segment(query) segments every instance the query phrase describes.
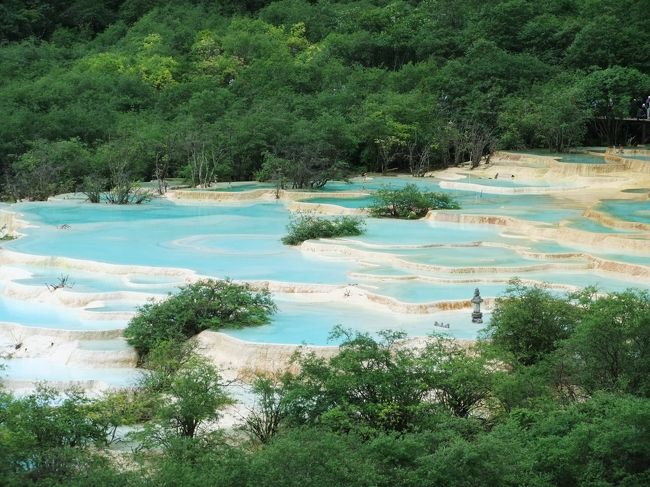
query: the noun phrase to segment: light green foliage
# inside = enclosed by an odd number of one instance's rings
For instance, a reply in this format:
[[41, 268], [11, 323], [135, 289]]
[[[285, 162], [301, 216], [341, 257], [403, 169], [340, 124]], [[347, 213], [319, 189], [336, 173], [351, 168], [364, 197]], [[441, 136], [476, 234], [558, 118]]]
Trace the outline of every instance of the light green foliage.
[[558, 297], [545, 288], [537, 286], [531, 287], [524, 286], [519, 280], [511, 281], [504, 297], [497, 298], [490, 322], [484, 331], [484, 336], [490, 339], [493, 345], [510, 354], [515, 363], [523, 365], [533, 365], [543, 359], [550, 353], [557, 349], [561, 341], [569, 337], [578, 323], [580, 311], [565, 297]]
[[256, 397], [255, 405], [247, 411], [242, 428], [251, 438], [264, 444], [268, 443], [277, 435], [284, 420], [287, 415], [287, 383], [288, 383], [286, 375], [283, 381], [282, 377], [257, 376], [253, 381], [252, 386], [252, 391]]
[[415, 427], [437, 408], [444, 408], [454, 415], [464, 418], [488, 396], [490, 378], [480, 358], [473, 358], [449, 340], [438, 337], [431, 338], [423, 349], [417, 350], [399, 345], [405, 335], [398, 332], [383, 331], [377, 340], [368, 335], [337, 328], [334, 335], [344, 338], [339, 355], [327, 360], [306, 354], [298, 359], [301, 371], [295, 378], [287, 378], [287, 421], [300, 424], [324, 424], [335, 430], [367, 430], [405, 431]]
[[39, 387], [36, 391], [22, 398], [14, 398], [8, 394], [0, 393], [0, 450], [3, 454], [3, 460], [0, 472], [5, 471], [3, 477], [13, 479], [18, 486], [21, 482], [55, 482], [64, 480], [68, 475], [76, 474], [79, 463], [98, 461], [89, 452], [89, 448], [94, 445], [105, 445], [107, 429], [92, 413], [91, 400], [79, 391], [69, 391], [61, 396], [52, 390]]
[[154, 421], [160, 425], [163, 430], [174, 435], [184, 437], [194, 437], [198, 432], [198, 428], [207, 421], [216, 421], [220, 416], [220, 409], [231, 402], [224, 391], [220, 376], [216, 368], [205, 359], [195, 355], [187, 360], [173, 375], [164, 394], [164, 400], [159, 403], [154, 413]]
[[288, 234], [282, 238], [282, 242], [287, 245], [298, 245], [306, 240], [322, 238], [331, 238], [353, 236], [361, 235], [365, 230], [365, 223], [362, 218], [354, 216], [343, 216], [331, 218], [325, 217], [320, 217], [310, 213], [296, 213], [292, 215], [291, 220], [287, 227]]
[[586, 305], [580, 314], [580, 323], [566, 345], [566, 356], [571, 367], [574, 383], [591, 393], [601, 390], [634, 394], [645, 397], [650, 397], [650, 381], [647, 372], [650, 368], [650, 297], [647, 292], [629, 290], [625, 292], [596, 297]]
[[226, 327], [258, 326], [267, 323], [276, 309], [268, 290], [253, 291], [248, 284], [237, 284], [227, 279], [221, 281], [205, 280], [181, 287], [178, 293], [161, 302], [151, 302], [141, 307], [137, 315], [129, 323], [124, 333], [130, 345], [134, 346], [141, 356], [145, 355], [158, 344], [165, 341], [182, 341], [208, 329], [216, 330]]
[[460, 207], [453, 197], [445, 193], [427, 192], [422, 192], [413, 184], [408, 184], [404, 188], [398, 189], [382, 188], [373, 193], [374, 202], [369, 209], [371, 216], [376, 217], [400, 218], [413, 219], [425, 217], [429, 210], [442, 209], [459, 209]]
[[[585, 142], [585, 126], [605, 109], [605, 125], [597, 118], [597, 134], [608, 144], [623, 142], [620, 120], [647, 94], [649, 62], [643, 3], [626, 0], [543, 2], [501, 0], [487, 4], [474, 1], [431, 0], [415, 2], [263, 0], [220, 2], [212, 8], [203, 2], [50, 2], [12, 0], [1, 5], [0, 48], [0, 171], [4, 197], [25, 193], [22, 179], [37, 196], [76, 187], [86, 175], [108, 177], [104, 146], [123, 151], [147, 142], [128, 158], [133, 180], [157, 179], [160, 158], [166, 157], [169, 177], [178, 176], [191, 161], [193, 152], [178, 141], [162, 153], [148, 137], [139, 137], [151, 127], [168, 124], [165, 134], [220, 135], [220, 143], [209, 143], [198, 153], [219, 155], [219, 179], [250, 179], [263, 165], [266, 152], [290, 162], [285, 181], [296, 188], [316, 188], [349, 172], [371, 169], [409, 171], [415, 175], [471, 159], [473, 164], [493, 151], [498, 140], [502, 146], [542, 145], [564, 148]], [[59, 165], [34, 164], [30, 154], [38, 140], [52, 145], [78, 139], [90, 159], [73, 178]]]
[[184, 342], [161, 342], [151, 350], [144, 365], [146, 369], [139, 383], [138, 395], [133, 402], [136, 407], [135, 411], [146, 421], [143, 431], [134, 433], [134, 437], [143, 442], [144, 446], [170, 446], [180, 438], [193, 438], [197, 436], [209, 436], [211, 431], [201, 431], [201, 426], [219, 419], [222, 407], [232, 402], [224, 389], [222, 378], [216, 368], [204, 357], [197, 354], [192, 343]]

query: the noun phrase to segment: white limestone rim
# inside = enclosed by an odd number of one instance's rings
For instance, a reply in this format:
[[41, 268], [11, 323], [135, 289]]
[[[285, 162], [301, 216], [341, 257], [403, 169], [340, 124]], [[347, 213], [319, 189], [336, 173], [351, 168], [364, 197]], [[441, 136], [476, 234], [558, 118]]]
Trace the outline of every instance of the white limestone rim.
[[543, 224], [526, 221], [507, 216], [470, 214], [453, 211], [438, 210], [430, 212], [425, 218], [434, 221], [451, 223], [482, 224], [493, 225], [516, 230], [519, 233], [525, 233], [528, 238], [535, 238], [555, 241], [561, 244], [567, 244], [597, 247], [601, 249], [610, 249], [614, 251], [624, 251], [648, 255], [649, 238], [642, 234], [634, 234], [628, 235], [595, 233], [567, 227], [553, 227]]
[[369, 196], [369, 192], [355, 191], [345, 191], [328, 193], [303, 191], [264, 189], [254, 189], [248, 191], [234, 192], [207, 190], [175, 190], [167, 192], [166, 197], [173, 200], [188, 200], [193, 201], [198, 200], [224, 202], [268, 201], [280, 200], [281, 201], [296, 201], [309, 199], [317, 197], [324, 197], [338, 199], [349, 199]]
[[454, 181], [441, 181], [439, 184], [442, 189], [454, 189], [477, 192], [488, 194], [520, 194], [537, 195], [580, 190], [588, 186], [585, 185], [565, 186], [497, 186], [484, 185], [477, 183]]
[[[423, 276], [414, 274], [393, 276], [391, 275], [383, 275], [367, 274], [356, 272], [349, 276], [373, 282], [410, 281], [417, 281], [441, 284], [466, 284], [470, 285], [493, 284], [507, 284], [513, 281], [511, 277], [490, 277], [490, 278], [475, 276], [471, 278], [465, 278], [455, 279], [430, 276]], [[517, 280], [527, 286], [542, 286], [549, 289], [553, 289], [570, 292], [577, 291], [582, 287], [575, 285], [549, 282], [539, 279], [522, 278], [518, 275]]]
[[633, 230], [650, 233], [650, 223], [637, 222], [622, 220], [614, 217], [604, 212], [596, 210], [593, 207], [586, 209], [582, 216], [595, 220], [608, 227], [625, 230]]
[[307, 201], [291, 201], [286, 203], [286, 206], [289, 211], [296, 212], [306, 212], [330, 215], [356, 215], [360, 216], [369, 214], [364, 208], [348, 208], [333, 204], [311, 203]]
[[[240, 340], [220, 332], [204, 331], [195, 337], [199, 352], [208, 358], [221, 370], [225, 371], [225, 376], [234, 376], [245, 379], [252, 377], [258, 373], [277, 373], [288, 369], [296, 372], [297, 366], [292, 360], [296, 353], [308, 354], [313, 353], [320, 358], [328, 358], [338, 354], [339, 346], [327, 346], [263, 343]], [[429, 337], [422, 336], [420, 337], [410, 337], [401, 342], [402, 347], [421, 347]], [[455, 342], [463, 346], [470, 346], [477, 342], [472, 340], [455, 339]]]
[[[580, 257], [586, 259], [589, 263], [552, 263], [512, 267], [474, 267], [466, 268], [437, 266], [410, 262], [395, 256], [351, 248], [338, 244], [331, 244], [319, 241], [312, 241], [303, 243], [300, 250], [322, 253], [334, 253], [361, 261], [373, 261], [383, 263], [389, 260], [400, 267], [446, 273], [451, 275], [460, 274], [476, 274], [512, 272], [517, 273], [553, 269], [563, 270], [596, 268], [608, 272], [624, 272], [641, 278], [648, 276], [648, 268], [644, 266], [607, 261], [582, 253], [549, 254], [530, 252], [512, 247], [525, 255], [550, 260]], [[340, 301], [345, 298], [350, 304], [371, 306], [376, 309], [377, 305], [394, 312], [409, 313], [429, 313], [446, 309], [459, 309], [470, 305], [465, 300], [422, 303], [407, 303], [385, 296], [362, 290], [357, 287], [337, 284], [331, 285], [290, 283], [274, 281], [249, 281], [250, 286], [293, 295], [294, 299], [324, 302]], [[50, 298], [56, 294], [56, 299], [65, 304], [86, 305], [108, 298], [120, 298], [126, 295], [132, 297], [131, 293], [74, 293], [67, 290], [59, 290], [55, 293], [43, 290], [37, 290], [36, 297], [44, 293]], [[119, 319], [129, 319], [133, 312], [116, 312], [113, 317]], [[189, 282], [209, 277], [195, 274]], [[155, 273], [159, 273], [162, 268], [153, 268]], [[29, 286], [22, 285], [18, 289], [29, 289]], [[146, 294], [140, 294], [142, 298], [152, 297]], [[109, 264], [103, 266], [126, 267]], [[92, 314], [93, 318], [99, 318], [98, 314]]]

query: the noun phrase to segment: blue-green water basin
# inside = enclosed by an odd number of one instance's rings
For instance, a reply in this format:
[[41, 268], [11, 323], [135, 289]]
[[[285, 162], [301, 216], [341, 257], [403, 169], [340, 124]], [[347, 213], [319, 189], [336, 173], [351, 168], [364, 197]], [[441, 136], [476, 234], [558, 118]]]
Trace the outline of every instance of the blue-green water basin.
[[91, 380], [100, 381], [112, 387], [123, 387], [135, 385], [142, 373], [136, 369], [124, 368], [114, 368], [84, 367], [77, 365], [66, 365], [45, 359], [35, 358], [15, 358], [4, 362], [5, 369], [0, 372], [0, 377], [7, 377], [13, 380], [46, 381], [87, 381]]
[[606, 158], [584, 153], [586, 154], [566, 154], [559, 157], [558, 161], [564, 163], [587, 164], [606, 164]]
[[600, 203], [596, 208], [598, 210], [609, 214], [620, 220], [650, 224], [650, 199], [645, 200], [606, 200]]
[[[230, 335], [245, 340], [269, 343], [300, 343], [322, 345], [339, 343], [328, 339], [331, 331], [336, 325], [372, 333], [388, 329], [405, 331], [410, 335], [416, 336], [427, 335], [433, 332], [443, 332], [458, 338], [474, 339], [481, 326], [471, 322], [471, 311], [456, 313], [438, 313], [423, 315], [409, 315], [376, 310], [369, 308], [361, 308], [343, 303], [316, 304], [312, 303], [300, 303], [278, 300], [279, 311], [271, 324], [258, 327], [224, 331]], [[449, 329], [433, 327], [434, 321], [447, 322], [451, 324]]]
[[[303, 283], [342, 284], [357, 282], [367, 290], [408, 302], [424, 302], [468, 298], [475, 285], [472, 281], [455, 284], [377, 282], [370, 278], [361, 282], [350, 275], [357, 273], [404, 275], [416, 273], [435, 277], [436, 273], [403, 268], [379, 261], [376, 267], [335, 252], [325, 255], [282, 245], [280, 238], [285, 234], [290, 215], [282, 202], [261, 202], [241, 204], [177, 204], [164, 200], [156, 200], [143, 206], [119, 207], [65, 201], [50, 203], [21, 203], [10, 208], [21, 212], [33, 226], [24, 229], [25, 238], [3, 243], [4, 247], [26, 253], [61, 256], [116, 264], [189, 269], [203, 275], [248, 280], [268, 280]], [[537, 252], [570, 252], [576, 249], [549, 241], [529, 241], [524, 234], [513, 240], [501, 227], [420, 221], [367, 219], [367, 234], [354, 239], [362, 243], [342, 240], [337, 243], [357, 249], [397, 256], [413, 263], [452, 267], [495, 267], [494, 277], [503, 282], [516, 272], [508, 268], [541, 263], [536, 259], [523, 257], [510, 248], [470, 245], [475, 242], [520, 245]], [[404, 317], [397, 314], [338, 303], [312, 304], [295, 303], [285, 299], [270, 328], [261, 327], [231, 333], [255, 341], [271, 341], [275, 343], [324, 343], [331, 327], [338, 323], [368, 331], [398, 326], [415, 335], [429, 332], [435, 317], [424, 315]], [[457, 192], [463, 201], [465, 213], [509, 214], [555, 225], [561, 219], [578, 215], [581, 210], [562, 200], [544, 195], [468, 197], [468, 192]], [[31, 313], [32, 304], [1, 299], [0, 320], [58, 328], [99, 329], [124, 327], [125, 323], [111, 320], [82, 320], [69, 310], [60, 310], [64, 315], [57, 320], [49, 309], [39, 315]], [[137, 274], [127, 277], [107, 277], [104, 284], [100, 274], [71, 273], [71, 280], [78, 278], [80, 289], [91, 291], [132, 290], [163, 293], [175, 286], [175, 279]], [[96, 311], [132, 311], [137, 303], [126, 300], [108, 301]], [[463, 338], [471, 338], [477, 327], [466, 324], [463, 316], [449, 332]], [[43, 279], [56, 278], [59, 268], [47, 268], [23, 283], [43, 287]], [[581, 282], [588, 286], [589, 271], [574, 270], [567, 273], [566, 283]], [[504, 288], [504, 282], [483, 284], [487, 296], [499, 294]], [[554, 280], [560, 273], [549, 271], [539, 273], [540, 280]], [[646, 262], [650, 257], [643, 256], [620, 256], [620, 260]], [[547, 261], [559, 265], [581, 263], [580, 259]], [[395, 245], [433, 245], [429, 248], [403, 249]], [[629, 278], [624, 287], [635, 286], [634, 278]], [[58, 228], [64, 223], [70, 225], [69, 229]], [[480, 279], [490, 278], [482, 272]]]

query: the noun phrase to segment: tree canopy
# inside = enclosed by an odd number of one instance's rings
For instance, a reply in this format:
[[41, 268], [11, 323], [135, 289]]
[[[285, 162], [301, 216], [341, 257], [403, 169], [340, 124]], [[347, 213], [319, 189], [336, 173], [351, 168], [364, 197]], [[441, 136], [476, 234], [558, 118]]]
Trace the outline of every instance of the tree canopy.
[[185, 0], [180, 2], [133, 0], [55, 2], [12, 0], [0, 5], [0, 108], [4, 116], [0, 131], [0, 181], [3, 197], [42, 199], [56, 192], [86, 189], [94, 179], [109, 183], [114, 161], [128, 161], [128, 177], [138, 181], [181, 175], [197, 186], [219, 179], [248, 179], [257, 174], [270, 179], [284, 163], [283, 176], [294, 187], [320, 188], [328, 179], [343, 177], [347, 171], [400, 170], [420, 175], [431, 169], [471, 159], [473, 163], [495, 147], [514, 148], [538, 146], [561, 150], [583, 142], [621, 143], [631, 136], [621, 131], [620, 118], [630, 115], [649, 93], [650, 56], [643, 4], [630, 0], [562, 0], [547, 2], [500, 0], [491, 2], [434, 0], [287, 0], [271, 1]]

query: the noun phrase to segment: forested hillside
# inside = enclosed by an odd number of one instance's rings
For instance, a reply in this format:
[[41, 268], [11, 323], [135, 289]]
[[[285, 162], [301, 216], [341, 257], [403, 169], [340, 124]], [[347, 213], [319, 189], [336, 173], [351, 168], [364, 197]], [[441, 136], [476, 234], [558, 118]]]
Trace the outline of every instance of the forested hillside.
[[[647, 27], [648, 2], [617, 0], [482, 1], [476, 0], [279, 0], [155, 1], [151, 0], [71, 1], [7, 0], [0, 5], [0, 169], [4, 198], [41, 197], [99, 182], [109, 186], [116, 173], [147, 180], [161, 175], [187, 177], [197, 184], [204, 183], [206, 167], [210, 178], [224, 180], [249, 178], [285, 167], [337, 177], [351, 168], [357, 171], [398, 169], [420, 175], [426, 170], [476, 158], [494, 148], [550, 147], [558, 151], [584, 142], [588, 132], [602, 143], [624, 143], [614, 119], [631, 115], [650, 92], [650, 31]], [[608, 117], [605, 123], [594, 124], [594, 116]]]

